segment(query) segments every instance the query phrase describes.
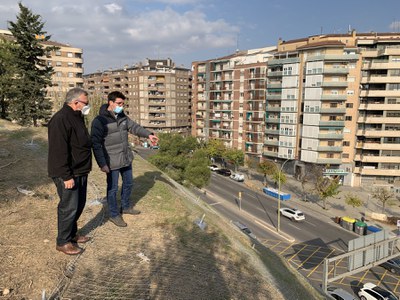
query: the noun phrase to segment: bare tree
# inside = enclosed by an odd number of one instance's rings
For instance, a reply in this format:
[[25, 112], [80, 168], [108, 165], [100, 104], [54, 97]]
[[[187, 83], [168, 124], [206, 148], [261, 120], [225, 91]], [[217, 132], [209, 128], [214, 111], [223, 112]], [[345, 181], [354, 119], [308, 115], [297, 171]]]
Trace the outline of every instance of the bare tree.
[[378, 187], [374, 189], [372, 193], [372, 197], [378, 200], [382, 205], [382, 213], [385, 213], [385, 208], [386, 204], [390, 204], [390, 202], [388, 202], [394, 198], [394, 194], [384, 187]]
[[315, 186], [316, 192], [319, 197], [323, 202], [323, 209], [327, 209], [326, 203], [327, 199], [327, 198], [332, 197], [338, 195], [340, 191], [339, 190], [340, 185], [339, 182], [339, 178], [332, 179], [332, 178], [322, 176], [318, 178], [317, 178]]
[[263, 182], [264, 186], [266, 186], [266, 182], [267, 176], [271, 176], [275, 173], [279, 171], [275, 163], [271, 161], [267, 160], [265, 160], [258, 164], [258, 169], [263, 176]]

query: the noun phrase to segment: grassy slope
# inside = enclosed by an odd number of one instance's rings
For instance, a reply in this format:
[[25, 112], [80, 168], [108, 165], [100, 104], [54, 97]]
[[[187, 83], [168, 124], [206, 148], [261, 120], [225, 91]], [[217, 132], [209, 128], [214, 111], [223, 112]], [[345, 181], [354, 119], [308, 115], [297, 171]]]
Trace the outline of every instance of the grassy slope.
[[[225, 295], [235, 299], [257, 298], [262, 299], [272, 298], [279, 299], [283, 293], [285, 299], [319, 299], [318, 294], [294, 272], [289, 269], [282, 259], [263, 247], [252, 249], [249, 241], [217, 216], [209, 212], [205, 206], [196, 204], [172, 184], [164, 175], [151, 165], [138, 157], [134, 162], [135, 190], [133, 197], [142, 211], [154, 214], [154, 220], [143, 219], [143, 228], [154, 228], [154, 234], [161, 232], [163, 236], [153, 242], [158, 247], [167, 249], [176, 249], [176, 253], [191, 251], [195, 257], [200, 252], [205, 254], [197, 264], [208, 264], [221, 274], [219, 280], [224, 283]], [[50, 291], [56, 286], [66, 265], [71, 259], [54, 251], [54, 243], [56, 232], [56, 213], [57, 197], [54, 186], [47, 176], [47, 128], [20, 128], [7, 122], [0, 120], [0, 235], [2, 239], [0, 243], [0, 289], [10, 288], [13, 294], [18, 297], [39, 295], [43, 289]], [[104, 194], [105, 190], [104, 176], [95, 165], [90, 176], [89, 199], [95, 199]], [[89, 222], [98, 211], [98, 207], [87, 206], [82, 217], [82, 224]], [[207, 229], [203, 232], [192, 222], [201, 216], [207, 212]], [[35, 192], [35, 196], [31, 197], [16, 192], [17, 185], [24, 185]], [[33, 136], [34, 146], [29, 145]], [[212, 296], [212, 289], [206, 287]], [[168, 243], [163, 239], [168, 235]]]

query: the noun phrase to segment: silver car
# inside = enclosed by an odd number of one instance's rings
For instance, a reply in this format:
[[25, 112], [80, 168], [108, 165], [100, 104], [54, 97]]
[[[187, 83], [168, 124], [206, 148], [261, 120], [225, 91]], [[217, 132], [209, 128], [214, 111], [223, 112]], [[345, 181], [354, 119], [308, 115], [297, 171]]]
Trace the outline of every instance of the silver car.
[[331, 299], [342, 300], [356, 300], [355, 296], [353, 295], [341, 288], [331, 286], [327, 288], [327, 294], [331, 296], [333, 298]]
[[395, 259], [391, 259], [379, 265], [381, 266], [388, 270], [392, 273], [396, 274], [400, 274], [400, 258], [393, 258]]
[[238, 221], [236, 221], [232, 223], [236, 226], [243, 232], [253, 239], [257, 239], [256, 237], [248, 227], [244, 224]]

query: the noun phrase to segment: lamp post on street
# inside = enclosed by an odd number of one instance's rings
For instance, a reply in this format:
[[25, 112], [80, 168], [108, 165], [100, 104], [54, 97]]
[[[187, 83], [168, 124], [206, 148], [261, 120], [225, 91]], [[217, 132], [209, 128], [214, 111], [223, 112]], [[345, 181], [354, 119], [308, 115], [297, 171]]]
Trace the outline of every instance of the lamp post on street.
[[280, 196], [281, 188], [281, 177], [284, 165], [289, 161], [293, 159], [286, 159], [281, 166], [280, 171], [279, 169], [278, 190], [278, 222], [277, 231], [280, 232], [280, 219], [281, 213], [280, 215], [281, 203], [281, 194]]

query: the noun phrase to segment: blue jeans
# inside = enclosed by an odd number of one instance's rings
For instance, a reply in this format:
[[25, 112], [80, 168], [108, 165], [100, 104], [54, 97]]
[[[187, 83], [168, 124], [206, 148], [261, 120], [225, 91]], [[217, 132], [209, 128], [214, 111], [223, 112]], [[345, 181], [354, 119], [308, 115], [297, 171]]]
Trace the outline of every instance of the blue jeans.
[[58, 218], [58, 226], [57, 245], [61, 246], [71, 241], [76, 235], [78, 229], [77, 222], [82, 213], [85, 206], [87, 191], [87, 174], [82, 176], [78, 176], [74, 178], [75, 182], [75, 186], [71, 189], [65, 189], [64, 183], [63, 179], [58, 177], [52, 178], [57, 188], [57, 192], [60, 199], [57, 212]]
[[[109, 209], [109, 216], [113, 218], [119, 215], [123, 209], [127, 209], [131, 207], [131, 203], [130, 198], [133, 186], [133, 182], [132, 165], [115, 170], [111, 170], [107, 175], [107, 201]], [[118, 184], [119, 174], [121, 174], [122, 179], [121, 202], [121, 208], [119, 208], [117, 200]]]

